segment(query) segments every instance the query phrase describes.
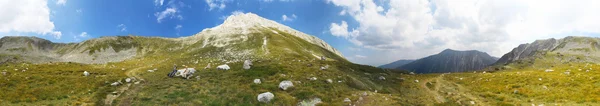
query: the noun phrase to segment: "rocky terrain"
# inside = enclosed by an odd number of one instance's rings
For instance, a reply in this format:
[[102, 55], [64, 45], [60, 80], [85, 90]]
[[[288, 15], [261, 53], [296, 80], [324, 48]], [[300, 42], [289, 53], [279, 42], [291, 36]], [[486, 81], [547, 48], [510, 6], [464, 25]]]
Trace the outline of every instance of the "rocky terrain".
[[600, 46], [598, 43], [600, 40], [599, 38], [571, 36], [570, 36], [562, 39], [556, 39], [552, 38], [543, 40], [537, 40], [532, 43], [522, 44], [515, 48], [510, 52], [502, 56], [495, 64], [505, 64], [521, 60], [528, 61], [532, 61], [537, 54], [545, 54], [549, 52], [559, 54], [558, 56], [566, 56], [564, 55], [571, 56], [576, 55], [585, 57], [583, 61], [595, 62], [599, 62], [597, 58], [600, 57], [600, 51], [599, 53]]
[[412, 62], [399, 67], [397, 68], [411, 71], [417, 73], [439, 73], [456, 72], [460, 72], [478, 70], [482, 69], [494, 63], [497, 59], [491, 56], [486, 53], [473, 50], [469, 51], [458, 51], [450, 49], [446, 49], [440, 53], [420, 59], [416, 60]]

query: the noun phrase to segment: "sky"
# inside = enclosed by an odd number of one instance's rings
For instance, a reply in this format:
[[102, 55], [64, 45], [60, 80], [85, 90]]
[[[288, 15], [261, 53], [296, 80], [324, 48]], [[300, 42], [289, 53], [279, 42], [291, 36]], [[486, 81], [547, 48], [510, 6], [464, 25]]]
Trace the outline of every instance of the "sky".
[[174, 38], [188, 36], [198, 33], [203, 29], [214, 27], [222, 23], [230, 15], [235, 12], [246, 13], [250, 12], [322, 39], [340, 51], [349, 60], [355, 63], [377, 66], [403, 59], [417, 59], [438, 53], [445, 49], [466, 50], [478, 50], [499, 58], [520, 44], [530, 43], [538, 39], [561, 38], [568, 36], [587, 36], [596, 37], [600, 36], [600, 5], [600, 1], [596, 0], [443, 0], [0, 0], [0, 36], [34, 36], [61, 43], [78, 42], [104, 36], [130, 35], [147, 36], [156, 36]]

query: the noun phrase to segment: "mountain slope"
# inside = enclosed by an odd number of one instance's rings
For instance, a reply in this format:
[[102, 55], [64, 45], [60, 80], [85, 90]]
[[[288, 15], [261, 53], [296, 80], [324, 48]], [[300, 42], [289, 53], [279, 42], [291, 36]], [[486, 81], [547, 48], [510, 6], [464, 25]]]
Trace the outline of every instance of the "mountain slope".
[[459, 51], [447, 49], [438, 54], [419, 59], [405, 65], [398, 67], [400, 69], [408, 70], [417, 73], [435, 73], [456, 72], [460, 72], [476, 70], [482, 69], [494, 63], [496, 59], [486, 53], [473, 50], [469, 51]]
[[[394, 84], [405, 80], [396, 77], [399, 73], [368, 66], [354, 64], [349, 62], [334, 49], [318, 38], [298, 32], [268, 21], [254, 14], [249, 13], [230, 16], [223, 24], [213, 28], [206, 29], [199, 33], [192, 36], [180, 38], [171, 38], [128, 36], [106, 37], [93, 39], [78, 43], [63, 44], [32, 37], [6, 37], [2, 39], [21, 39], [35, 41], [28, 43], [21, 43], [14, 40], [3, 40], [0, 51], [1, 57], [11, 59], [0, 66], [0, 70], [8, 74], [1, 75], [0, 86], [0, 105], [154, 105], [158, 104], [171, 105], [293, 105], [315, 98], [320, 98], [324, 105], [338, 105], [349, 104], [343, 101], [348, 98], [354, 101], [359, 101], [364, 105], [414, 104], [389, 95], [393, 93], [405, 92], [409, 88]], [[173, 64], [180, 68], [189, 67], [198, 70], [191, 79], [170, 78], [165, 75], [173, 70]], [[275, 99], [268, 103], [263, 103], [256, 100], [257, 95], [265, 92], [271, 92], [275, 95]], [[288, 90], [282, 90], [277, 87], [279, 83], [287, 80], [292, 81], [295, 86]], [[248, 70], [241, 68], [244, 60], [251, 60], [255, 65]], [[217, 70], [215, 66], [229, 64], [230, 70]], [[263, 83], [257, 84], [252, 83], [254, 79], [260, 79]], [[115, 82], [124, 82], [119, 86], [110, 86]], [[81, 76], [84, 71], [90, 72], [90, 76]], [[366, 94], [363, 101], [357, 95]], [[49, 59], [41, 61], [36, 57], [44, 57]], [[126, 84], [125, 79], [135, 80]], [[328, 57], [324, 60], [320, 60], [321, 56]], [[383, 81], [380, 77], [388, 78]]]
[[394, 61], [394, 62], [379, 66], [377, 67], [381, 68], [384, 68], [395, 69], [401, 66], [409, 63], [414, 61], [416, 60], [397, 60], [399, 61]]
[[600, 42], [600, 38], [584, 37], [571, 36], [561, 39], [556, 39], [552, 38], [543, 40], [537, 40], [530, 44], [522, 44], [515, 48], [510, 52], [502, 56], [494, 65], [505, 65], [516, 62], [521, 63], [527, 63], [532, 64], [536, 59], [545, 58], [555, 58], [559, 60], [557, 61], [565, 62], [569, 61], [574, 62], [600, 62], [600, 45], [597, 43]]

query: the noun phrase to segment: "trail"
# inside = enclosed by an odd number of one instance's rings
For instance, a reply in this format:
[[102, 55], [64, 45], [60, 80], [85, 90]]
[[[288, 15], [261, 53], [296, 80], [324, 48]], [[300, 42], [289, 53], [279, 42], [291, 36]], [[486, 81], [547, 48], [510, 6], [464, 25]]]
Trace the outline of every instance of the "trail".
[[[428, 91], [434, 98], [437, 103], [452, 102], [454, 101], [448, 101], [451, 100], [456, 100], [457, 103], [464, 105], [468, 104], [471, 105], [481, 105], [485, 106], [490, 105], [485, 102], [484, 103], [484, 98], [471, 94], [469, 89], [466, 88], [461, 85], [444, 79], [445, 74], [442, 74], [437, 77], [428, 79], [427, 79], [421, 83], [421, 87], [422, 87]], [[430, 83], [434, 86], [431, 88], [427, 86], [427, 83]], [[470, 104], [469, 101], [472, 101], [476, 104]], [[463, 102], [466, 101], [468, 102]]]
[[[151, 67], [153, 65], [145, 65], [142, 67], [140, 67], [129, 70], [125, 72], [126, 76], [128, 76], [128, 78], [133, 78], [137, 79], [135, 80], [141, 83], [138, 84], [128, 83], [125, 83], [118, 88], [116, 92], [118, 93], [116, 95], [110, 94], [107, 95], [104, 103], [106, 104], [104, 105], [111, 105], [115, 99], [120, 98], [118, 97], [123, 96], [121, 102], [116, 104], [127, 105], [132, 102], [131, 101], [132, 99], [131, 94], [133, 94], [140, 88], [135, 86], [143, 86], [145, 81], [139, 74], [141, 72], [143, 72], [143, 69], [146, 69]], [[126, 92], [128, 89], [129, 91], [130, 92]], [[129, 90], [130, 88], [134, 88], [130, 90]]]

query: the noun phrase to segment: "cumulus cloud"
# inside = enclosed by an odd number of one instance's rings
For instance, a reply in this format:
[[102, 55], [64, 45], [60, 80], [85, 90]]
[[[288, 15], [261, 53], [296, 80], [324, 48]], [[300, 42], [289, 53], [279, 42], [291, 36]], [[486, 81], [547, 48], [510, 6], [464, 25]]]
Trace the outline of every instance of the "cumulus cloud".
[[157, 6], [162, 6], [164, 2], [164, 0], [154, 0], [154, 4]]
[[88, 36], [87, 32], [82, 32], [82, 33], [78, 35], [81, 37], [87, 37]]
[[57, 5], [61, 5], [64, 6], [66, 4], [67, 0], [57, 0], [56, 3]]
[[122, 24], [120, 24], [116, 26], [118, 27], [116, 28], [120, 29], [121, 32], [127, 31], [127, 29], [126, 25]]
[[45, 35], [50, 35], [57, 39], [61, 38], [62, 34], [60, 31], [56, 31], [54, 27], [54, 23], [50, 19], [50, 11], [47, 5], [47, 0], [2, 0], [0, 3], [0, 13], [2, 14], [0, 17], [0, 31], [5, 33], [14, 32], [35, 33]]
[[[519, 44], [532, 42], [537, 39], [553, 38], [559, 38], [577, 33], [576, 35], [582, 35], [579, 33], [600, 33], [600, 21], [594, 21], [600, 18], [600, 13], [595, 11], [600, 9], [600, 1], [593, 0], [571, 1], [564, 1], [552, 0], [543, 2], [523, 0], [465, 0], [461, 1], [427, 0], [385, 0], [376, 2], [372, 0], [328, 0], [327, 3], [343, 8], [339, 15], [348, 15], [352, 20], [346, 20], [341, 23], [333, 22], [330, 27], [330, 31], [333, 36], [345, 37], [349, 41], [360, 47], [383, 51], [376, 57], [389, 56], [393, 58], [378, 58], [371, 61], [380, 61], [389, 62], [399, 59], [414, 59], [437, 53], [446, 48], [465, 50], [473, 49], [483, 51], [498, 57], [508, 52]], [[356, 23], [356, 26], [344, 26], [345, 21]], [[356, 35], [350, 36], [354, 31]]]
[[182, 27], [182, 25], [175, 25], [177, 26], [173, 29], [180, 30]]
[[298, 17], [294, 14], [293, 13], [291, 17], [289, 17], [286, 15], [282, 15], [282, 21], [292, 21], [296, 19]]
[[166, 18], [176, 18], [181, 20], [183, 18], [181, 14], [180, 16], [178, 13], [179, 12], [177, 8], [175, 7], [168, 7], [170, 8], [166, 8], [164, 11], [158, 12], [157, 12], [154, 14], [157, 18], [157, 22], [160, 23], [161, 23], [162, 20]]
[[209, 11], [212, 11], [214, 9], [222, 10], [226, 7], [226, 3], [230, 1], [228, 0], [205, 0], [205, 1], [209, 7]]

